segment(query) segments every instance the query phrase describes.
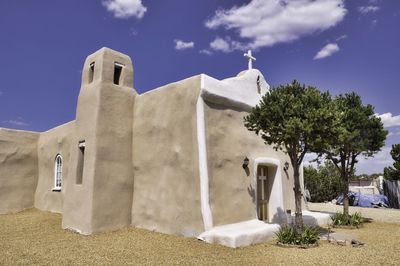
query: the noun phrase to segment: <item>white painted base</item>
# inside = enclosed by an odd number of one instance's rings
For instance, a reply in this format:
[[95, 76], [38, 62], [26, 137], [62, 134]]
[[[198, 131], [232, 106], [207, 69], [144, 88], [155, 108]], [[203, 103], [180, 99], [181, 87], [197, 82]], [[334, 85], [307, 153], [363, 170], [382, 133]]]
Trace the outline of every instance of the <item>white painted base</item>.
[[[303, 221], [304, 225], [311, 226], [321, 226], [326, 225], [332, 222], [331, 217], [332, 216], [334, 216], [334, 213], [329, 213], [313, 212], [305, 210], [303, 210], [302, 213], [303, 217]], [[294, 224], [294, 213], [292, 217], [292, 221]]]
[[209, 243], [215, 243], [234, 248], [248, 246], [254, 244], [261, 243], [265, 242], [274, 238], [276, 232], [279, 231], [280, 227], [278, 224], [269, 224], [256, 219], [251, 220], [233, 224], [229, 224], [215, 227], [210, 230], [204, 232], [198, 236], [198, 239], [205, 241]]

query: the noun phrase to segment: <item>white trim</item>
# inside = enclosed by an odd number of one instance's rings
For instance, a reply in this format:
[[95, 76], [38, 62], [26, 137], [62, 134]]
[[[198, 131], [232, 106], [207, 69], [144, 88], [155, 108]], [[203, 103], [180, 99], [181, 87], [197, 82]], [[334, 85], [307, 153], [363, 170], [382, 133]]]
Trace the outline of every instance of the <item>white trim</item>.
[[[199, 95], [196, 106], [197, 126], [197, 136], [198, 146], [199, 166], [200, 188], [201, 205], [201, 209], [204, 227], [205, 231], [210, 230], [213, 226], [213, 219], [209, 201], [209, 182], [207, 160], [206, 142], [205, 127], [204, 102], [203, 98]], [[203, 74], [201, 78], [203, 81]]]
[[[269, 196], [268, 211], [268, 222], [272, 222], [276, 223], [281, 221], [285, 216], [285, 211], [283, 199], [283, 194], [282, 175], [281, 164], [279, 160], [274, 158], [266, 157], [259, 157], [254, 160], [254, 172], [253, 176], [252, 185], [255, 189], [255, 198], [257, 198], [257, 169], [259, 165], [271, 166], [276, 167], [276, 171], [275, 176], [269, 176], [269, 178], [274, 178], [273, 181], [272, 186], [270, 190], [271, 192]], [[258, 219], [257, 206], [257, 202], [255, 212], [256, 212], [256, 216]]]
[[[222, 80], [218, 80], [204, 74], [201, 75], [201, 97], [208, 102], [211, 102], [227, 106], [239, 108], [246, 111], [250, 111], [252, 107], [253, 107], [259, 103], [263, 95], [269, 91], [269, 86], [265, 79], [260, 71], [256, 69], [242, 71], [238, 76]], [[260, 87], [260, 93], [257, 91]], [[257, 85], [257, 78], [259, 82]]]
[[125, 65], [121, 63], [117, 62], [114, 62], [114, 65], [122, 68], [126, 66]]
[[[204, 101], [206, 100], [215, 103], [239, 108], [248, 111], [260, 101], [262, 95], [269, 91], [269, 86], [266, 82], [260, 71], [253, 69], [239, 74], [238, 76], [220, 81], [204, 74], [200, 74], [200, 93], [197, 100], [196, 109], [198, 151], [200, 187], [201, 210], [205, 231], [210, 230], [213, 226], [213, 219], [210, 205], [209, 190], [209, 180], [207, 160], [207, 151], [205, 126]], [[257, 91], [257, 85], [256, 81], [261, 77], [261, 96]], [[280, 183], [280, 190], [283, 184]], [[283, 199], [281, 204], [283, 207]], [[280, 170], [278, 166], [280, 176]]]

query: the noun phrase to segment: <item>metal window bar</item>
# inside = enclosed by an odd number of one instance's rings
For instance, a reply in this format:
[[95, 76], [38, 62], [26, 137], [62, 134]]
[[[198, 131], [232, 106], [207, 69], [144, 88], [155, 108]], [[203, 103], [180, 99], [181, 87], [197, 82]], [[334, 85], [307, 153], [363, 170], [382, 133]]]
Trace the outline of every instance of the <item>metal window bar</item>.
[[61, 188], [62, 178], [62, 160], [61, 156], [58, 156], [56, 162], [56, 188]]

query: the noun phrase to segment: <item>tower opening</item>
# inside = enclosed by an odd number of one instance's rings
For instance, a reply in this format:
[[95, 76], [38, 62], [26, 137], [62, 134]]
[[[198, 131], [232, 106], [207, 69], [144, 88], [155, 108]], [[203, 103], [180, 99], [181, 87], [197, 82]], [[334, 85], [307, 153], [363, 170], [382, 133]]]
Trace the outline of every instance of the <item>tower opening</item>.
[[94, 68], [95, 64], [93, 61], [90, 65], [89, 72], [89, 83], [92, 83], [93, 82], [94, 74]]
[[82, 184], [83, 180], [84, 161], [85, 145], [85, 141], [83, 140], [84, 141], [79, 141], [78, 148], [79, 148], [78, 155], [77, 175], [76, 178], [76, 184]]
[[114, 84], [119, 85], [123, 67], [124, 67], [124, 65], [116, 62], [114, 64]]

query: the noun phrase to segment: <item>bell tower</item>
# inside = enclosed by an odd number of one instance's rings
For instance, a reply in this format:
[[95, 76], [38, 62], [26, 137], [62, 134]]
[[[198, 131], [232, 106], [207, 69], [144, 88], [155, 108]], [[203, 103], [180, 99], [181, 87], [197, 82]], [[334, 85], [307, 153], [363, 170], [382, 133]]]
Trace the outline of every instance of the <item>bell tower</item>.
[[133, 188], [132, 155], [132, 129], [134, 100], [137, 94], [133, 87], [133, 68], [131, 60], [128, 56], [108, 48], [102, 48], [96, 52], [88, 56], [83, 66], [81, 87], [78, 100], [75, 125], [74, 141], [71, 145], [71, 159], [69, 167], [69, 173], [64, 201], [62, 227], [71, 229], [84, 234], [89, 234], [106, 230], [111, 230], [130, 225]]

